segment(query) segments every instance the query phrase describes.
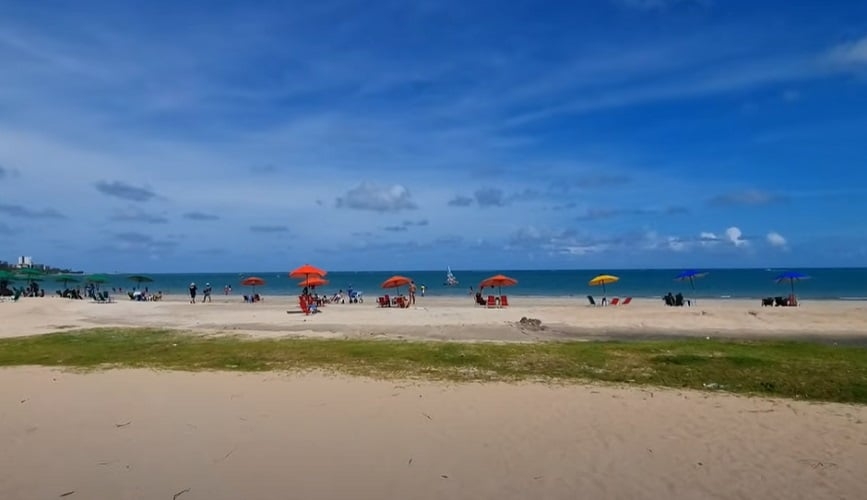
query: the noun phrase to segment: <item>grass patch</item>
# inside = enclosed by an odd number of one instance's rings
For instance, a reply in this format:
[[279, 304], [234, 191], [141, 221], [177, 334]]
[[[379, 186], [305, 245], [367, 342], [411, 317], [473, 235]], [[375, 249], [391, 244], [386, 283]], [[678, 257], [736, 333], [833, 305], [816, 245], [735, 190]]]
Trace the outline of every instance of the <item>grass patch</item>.
[[320, 369], [383, 378], [419, 377], [428, 379], [458, 381], [506, 381], [552, 379], [567, 381], [599, 381], [706, 390], [719, 389], [735, 393], [760, 394], [823, 401], [867, 403], [867, 349], [794, 342], [689, 340], [633, 342], [578, 342], [522, 344], [295, 339], [257, 339], [203, 336], [170, 330], [108, 328], [65, 332], [29, 337], [0, 339], [0, 366], [36, 365], [96, 369], [111, 367], [154, 368], [177, 370], [224, 370], [247, 371]]

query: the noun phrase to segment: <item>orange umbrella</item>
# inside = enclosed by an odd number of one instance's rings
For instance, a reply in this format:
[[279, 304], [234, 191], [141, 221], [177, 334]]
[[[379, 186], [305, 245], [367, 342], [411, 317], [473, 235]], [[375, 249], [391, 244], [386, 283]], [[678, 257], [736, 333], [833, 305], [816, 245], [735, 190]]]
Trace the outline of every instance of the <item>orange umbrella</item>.
[[302, 281], [297, 285], [300, 287], [314, 287], [319, 286], [326, 285], [330, 282], [318, 276], [312, 276]]
[[263, 286], [265, 283], [264, 279], [257, 277], [247, 277], [241, 281], [241, 286], [248, 286], [252, 287], [253, 292], [255, 295], [255, 286]]
[[323, 277], [328, 273], [324, 270], [316, 267], [309, 264], [305, 264], [289, 272], [289, 277], [294, 278], [303, 278], [308, 279], [311, 275], [316, 276]]
[[403, 276], [395, 275], [383, 282], [381, 286], [383, 288], [397, 288], [398, 295], [400, 293], [399, 287], [409, 285], [412, 280], [409, 278]]
[[483, 288], [487, 286], [494, 287], [494, 286], [498, 287], [500, 293], [498, 294], [502, 295], [501, 291], [501, 287], [507, 286], [512, 286], [516, 285], [519, 281], [504, 275], [500, 274], [488, 278], [482, 281], [479, 286]]

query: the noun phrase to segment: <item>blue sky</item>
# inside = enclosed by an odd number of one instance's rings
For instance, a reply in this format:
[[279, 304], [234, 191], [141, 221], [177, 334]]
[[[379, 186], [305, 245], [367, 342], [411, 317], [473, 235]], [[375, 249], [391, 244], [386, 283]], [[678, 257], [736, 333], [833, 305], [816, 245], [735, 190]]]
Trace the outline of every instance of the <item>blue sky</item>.
[[578, 2], [326, 1], [313, 2], [4, 2], [0, 33], [0, 259], [31, 255], [40, 262], [94, 271], [143, 272], [281, 270], [309, 261], [336, 270], [541, 268], [867, 266], [867, 2], [692, 0], [602, 0]]

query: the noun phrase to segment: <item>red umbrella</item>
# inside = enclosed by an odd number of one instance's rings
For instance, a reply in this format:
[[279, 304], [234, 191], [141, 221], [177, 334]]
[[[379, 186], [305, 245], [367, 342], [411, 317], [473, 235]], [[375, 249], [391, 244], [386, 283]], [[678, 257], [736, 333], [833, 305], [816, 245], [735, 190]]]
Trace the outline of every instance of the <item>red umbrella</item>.
[[383, 288], [397, 288], [398, 296], [400, 293], [399, 287], [409, 285], [412, 280], [409, 278], [403, 276], [395, 275], [383, 282], [381, 286]]
[[255, 294], [255, 286], [261, 286], [265, 285], [265, 281], [259, 277], [247, 277], [241, 281], [241, 286], [248, 286], [252, 287], [253, 293]]
[[482, 281], [479, 286], [483, 288], [487, 286], [494, 287], [494, 286], [498, 287], [500, 293], [498, 293], [502, 296], [501, 287], [506, 286], [513, 286], [517, 284], [517, 280], [501, 274], [499, 274], [488, 278]]
[[328, 273], [324, 270], [309, 264], [305, 264], [289, 272], [289, 277], [294, 278], [303, 278], [307, 279], [311, 276], [316, 276], [323, 277]]
[[321, 286], [329, 284], [329, 281], [317, 276], [312, 276], [302, 281], [297, 285], [300, 287], [312, 287]]

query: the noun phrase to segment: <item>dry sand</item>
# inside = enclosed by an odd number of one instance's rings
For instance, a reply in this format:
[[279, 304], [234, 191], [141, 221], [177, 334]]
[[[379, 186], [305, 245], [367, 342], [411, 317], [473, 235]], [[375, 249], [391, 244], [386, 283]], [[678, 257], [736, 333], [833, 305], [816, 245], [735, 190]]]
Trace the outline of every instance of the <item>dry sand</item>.
[[[470, 298], [419, 298], [417, 306], [406, 310], [377, 308], [371, 301], [363, 304], [334, 304], [326, 306], [321, 314], [306, 316], [300, 313], [296, 297], [266, 297], [262, 303], [244, 304], [239, 297], [217, 297], [213, 303], [191, 305], [185, 297], [175, 296], [161, 302], [133, 302], [123, 298], [112, 304], [97, 304], [91, 301], [76, 301], [57, 298], [25, 298], [16, 303], [0, 303], [0, 337], [30, 335], [72, 328], [100, 326], [140, 326], [177, 328], [206, 333], [234, 333], [258, 336], [281, 336], [286, 335], [345, 338], [408, 338], [473, 341], [484, 340], [507, 341], [698, 336], [764, 338], [808, 338], [867, 343], [867, 302], [822, 301], [808, 302], [797, 308], [762, 308], [757, 301], [727, 300], [703, 300], [693, 307], [667, 308], [658, 300], [640, 299], [627, 306], [589, 307], [581, 299], [556, 297], [540, 298], [511, 297], [512, 306], [504, 309], [487, 309], [474, 306]], [[524, 316], [541, 320], [545, 329], [538, 331], [518, 328], [515, 324]]]
[[0, 370], [0, 446], [0, 499], [172, 499], [184, 500], [207, 499], [371, 499], [682, 498], [862, 499], [867, 488], [867, 407], [737, 397], [731, 395], [589, 386], [551, 386], [539, 384], [443, 384], [381, 381], [320, 375], [183, 373], [124, 370], [81, 375], [43, 368], [17, 368]]

